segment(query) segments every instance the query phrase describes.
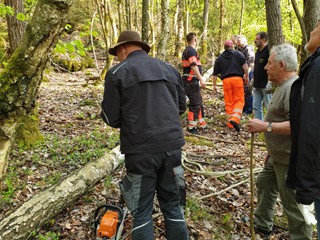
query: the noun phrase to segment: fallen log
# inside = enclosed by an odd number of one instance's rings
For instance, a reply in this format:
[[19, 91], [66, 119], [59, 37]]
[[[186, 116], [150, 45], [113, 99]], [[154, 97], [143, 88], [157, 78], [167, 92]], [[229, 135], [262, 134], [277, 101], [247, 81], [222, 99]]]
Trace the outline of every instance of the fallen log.
[[72, 175], [58, 184], [46, 190], [39, 193], [23, 204], [16, 210], [4, 218], [0, 223], [0, 240], [28, 239], [32, 233], [40, 228], [51, 219], [64, 209], [70, 205], [81, 196], [89, 189], [102, 179], [113, 172], [124, 160], [124, 156], [120, 152], [119, 147], [116, 147], [108, 153], [95, 161], [89, 163]]

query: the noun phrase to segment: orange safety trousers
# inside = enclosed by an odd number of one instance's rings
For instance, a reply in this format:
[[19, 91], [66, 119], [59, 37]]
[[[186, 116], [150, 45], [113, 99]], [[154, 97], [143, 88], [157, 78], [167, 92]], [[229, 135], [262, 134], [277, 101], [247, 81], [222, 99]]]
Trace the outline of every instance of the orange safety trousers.
[[244, 94], [244, 86], [243, 79], [240, 77], [231, 77], [223, 79], [223, 81], [224, 99], [225, 103], [226, 112], [228, 120], [227, 124], [229, 128], [233, 128], [233, 126], [228, 122], [232, 120], [238, 124], [240, 123], [240, 121], [243, 109], [245, 103]]

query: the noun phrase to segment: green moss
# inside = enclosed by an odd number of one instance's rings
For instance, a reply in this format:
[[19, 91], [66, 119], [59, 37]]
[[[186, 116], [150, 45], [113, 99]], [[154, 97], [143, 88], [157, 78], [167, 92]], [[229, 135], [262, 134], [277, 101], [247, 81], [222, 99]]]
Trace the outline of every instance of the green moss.
[[16, 141], [19, 146], [19, 147], [28, 148], [41, 142], [45, 139], [44, 138], [40, 132], [39, 129], [39, 120], [38, 111], [36, 107], [30, 114], [23, 117], [21, 122], [17, 130], [16, 135]]
[[185, 140], [193, 144], [198, 145], [213, 147], [215, 147], [215, 144], [211, 141], [204, 139], [199, 138], [190, 136], [185, 136]]

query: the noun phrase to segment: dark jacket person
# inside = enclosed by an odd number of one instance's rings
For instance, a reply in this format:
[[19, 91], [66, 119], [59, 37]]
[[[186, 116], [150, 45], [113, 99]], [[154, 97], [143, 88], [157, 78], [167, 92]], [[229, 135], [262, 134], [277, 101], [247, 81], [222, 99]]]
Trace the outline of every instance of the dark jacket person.
[[153, 203], [154, 196], [156, 191], [160, 207], [165, 219], [165, 235], [168, 240], [188, 240], [188, 234], [183, 211], [186, 193], [183, 168], [181, 166], [181, 148], [185, 143], [179, 117], [186, 109], [186, 99], [180, 74], [176, 69], [164, 62], [151, 57], [147, 54], [150, 49], [149, 45], [142, 42], [139, 33], [132, 31], [122, 31], [115, 47], [109, 49], [109, 53], [118, 57], [120, 63], [110, 69], [106, 76], [101, 116], [108, 125], [120, 129], [121, 150], [125, 155], [125, 162], [127, 174], [120, 183], [120, 189], [128, 208], [133, 216], [132, 240], [154, 240], [154, 234], [152, 217]]

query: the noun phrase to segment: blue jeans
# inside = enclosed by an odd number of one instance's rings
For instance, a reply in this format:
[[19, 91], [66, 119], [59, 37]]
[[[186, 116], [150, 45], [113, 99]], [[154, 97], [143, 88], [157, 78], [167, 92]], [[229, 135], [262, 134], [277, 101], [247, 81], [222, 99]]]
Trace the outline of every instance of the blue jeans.
[[256, 118], [262, 120], [263, 120], [263, 111], [262, 102], [263, 104], [266, 109], [268, 105], [270, 100], [271, 100], [272, 94], [267, 94], [265, 88], [254, 88], [253, 102], [254, 118]]
[[315, 207], [315, 211], [317, 223], [317, 230], [318, 236], [318, 240], [320, 240], [320, 200], [314, 202]]

